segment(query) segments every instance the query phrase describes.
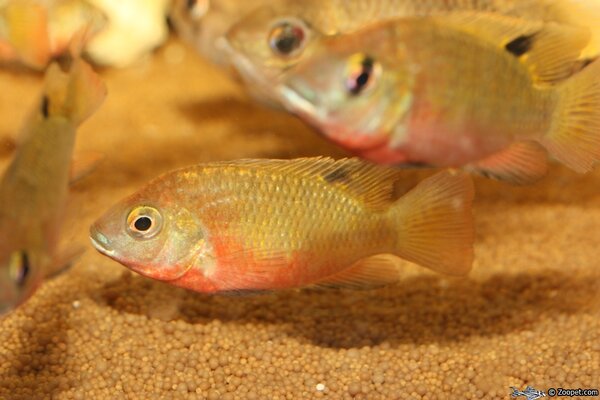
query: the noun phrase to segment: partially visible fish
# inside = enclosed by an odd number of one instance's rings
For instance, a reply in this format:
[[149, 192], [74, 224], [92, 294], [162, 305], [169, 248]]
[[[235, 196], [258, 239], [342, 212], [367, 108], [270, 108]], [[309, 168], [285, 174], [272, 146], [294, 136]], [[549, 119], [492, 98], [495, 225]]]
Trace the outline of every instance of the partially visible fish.
[[23, 0], [19, 1], [8, 1], [0, 5], [0, 60], [6, 62], [20, 62], [29, 67], [40, 70], [44, 69], [52, 58], [65, 54], [73, 38], [82, 30], [86, 30], [86, 40], [90, 38], [104, 28], [106, 21], [105, 15], [85, 0]]
[[66, 260], [57, 250], [71, 167], [71, 158], [77, 127], [100, 106], [105, 96], [106, 90], [104, 85], [88, 65], [78, 58], [73, 61], [69, 74], [62, 72], [57, 64], [51, 64], [46, 74], [43, 94], [23, 129], [14, 158], [0, 181], [0, 315], [6, 314], [28, 299], [45, 278], [59, 271]]
[[293, 69], [300, 61], [311, 57], [311, 44], [315, 37], [351, 33], [374, 24], [400, 18], [436, 15], [446, 15], [458, 12], [473, 11], [508, 15], [522, 18], [528, 21], [551, 21], [593, 29], [593, 39], [582, 55], [583, 59], [594, 58], [600, 51], [600, 2], [594, 5], [574, 0], [429, 0], [425, 1], [403, 0], [356, 0], [349, 2], [345, 0], [304, 0], [300, 2], [286, 2], [260, 7], [232, 26], [221, 46], [229, 55], [232, 62], [249, 87], [259, 87], [263, 89], [259, 94], [268, 98], [273, 96], [271, 88], [287, 72]]
[[163, 175], [107, 211], [90, 229], [91, 240], [97, 250], [140, 274], [178, 286], [206, 293], [284, 289], [312, 286], [368, 288], [393, 283], [399, 279], [397, 256], [443, 273], [461, 275], [469, 272], [473, 259], [473, 225], [471, 207], [474, 191], [469, 175], [461, 172], [442, 172], [425, 180], [398, 200], [393, 200], [394, 183], [402, 179], [404, 171], [374, 165], [355, 159], [334, 160], [320, 157], [291, 160], [245, 160], [205, 164], [182, 169]]
[[588, 42], [589, 32], [551, 23], [524, 23], [509, 17], [469, 13], [450, 16], [415, 18], [386, 22], [352, 34], [319, 38], [311, 55], [286, 74], [279, 88], [280, 99], [286, 107], [317, 127], [329, 138], [360, 156], [379, 163], [394, 164], [412, 163], [456, 167], [463, 166], [490, 176], [516, 183], [529, 183], [545, 175], [547, 167], [546, 151], [570, 168], [582, 173], [591, 170], [600, 157], [600, 59], [571, 76], [579, 66], [578, 57]]
[[228, 0], [174, 0], [171, 8], [170, 17], [177, 32], [183, 39], [192, 45], [200, 54], [219, 66], [231, 66], [227, 55], [219, 46], [219, 42], [233, 24], [255, 9], [266, 4], [274, 5], [288, 0], [266, 0], [250, 1]]

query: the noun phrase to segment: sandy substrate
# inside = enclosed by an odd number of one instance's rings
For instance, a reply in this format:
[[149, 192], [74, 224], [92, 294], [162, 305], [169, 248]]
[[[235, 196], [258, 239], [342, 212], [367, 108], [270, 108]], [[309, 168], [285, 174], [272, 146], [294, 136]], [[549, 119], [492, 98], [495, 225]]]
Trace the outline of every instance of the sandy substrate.
[[[248, 157], [290, 157], [325, 154], [337, 156], [344, 154], [324, 141], [293, 117], [253, 104], [232, 81], [175, 41], [150, 59], [128, 70], [104, 70], [110, 94], [103, 108], [80, 130], [78, 149], [105, 152], [108, 160], [94, 173], [74, 187], [64, 230], [64, 240], [86, 246], [88, 250], [70, 271], [45, 284], [24, 307], [0, 321], [0, 399], [307, 399], [325, 397], [336, 399], [509, 399], [510, 387], [600, 388], [600, 170], [583, 177], [556, 165], [547, 179], [536, 185], [522, 189], [478, 178], [476, 211], [478, 234], [475, 270], [465, 279], [449, 279], [407, 264], [404, 280], [393, 287], [367, 292], [337, 291], [294, 291], [254, 297], [211, 297], [179, 289], [132, 274], [125, 268], [95, 252], [88, 243], [87, 230], [91, 222], [109, 206], [161, 172], [200, 162]], [[0, 137], [13, 137], [39, 92], [40, 78], [34, 75], [2, 71], [0, 75]], [[412, 183], [431, 172], [408, 173], [406, 181]]]

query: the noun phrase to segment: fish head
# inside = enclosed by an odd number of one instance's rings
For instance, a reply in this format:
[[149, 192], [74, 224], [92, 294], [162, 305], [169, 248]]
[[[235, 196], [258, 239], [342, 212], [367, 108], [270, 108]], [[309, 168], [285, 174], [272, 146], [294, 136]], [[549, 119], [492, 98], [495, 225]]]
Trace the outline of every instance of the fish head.
[[301, 17], [299, 12], [270, 5], [256, 9], [235, 23], [228, 31], [220, 43], [222, 50], [229, 55], [230, 60], [244, 81], [250, 86], [260, 86], [271, 87], [282, 75], [285, 71], [293, 67], [304, 57], [308, 54], [313, 36], [317, 34], [305, 20]]
[[363, 151], [378, 147], [389, 142], [409, 112], [412, 100], [413, 75], [402, 61], [397, 61], [398, 53], [387, 47], [385, 42], [391, 38], [376, 33], [364, 38], [354, 35], [322, 38], [309, 57], [287, 72], [279, 85], [275, 90], [278, 98], [288, 110], [298, 115], [307, 122], [314, 126], [330, 139], [351, 151]]
[[26, 301], [35, 291], [39, 286], [43, 279], [43, 274], [42, 261], [37, 252], [31, 249], [21, 248], [23, 249], [14, 250], [7, 252], [3, 251], [0, 257], [0, 316], [4, 315], [10, 312]]
[[260, 5], [262, 1], [243, 2], [228, 0], [174, 0], [171, 6], [170, 17], [177, 32], [186, 41], [194, 46], [196, 50], [216, 64], [223, 66], [229, 66], [229, 61], [227, 55], [219, 49], [218, 45], [222, 38], [234, 23], [244, 15]]
[[90, 227], [90, 236], [93, 246], [100, 252], [138, 273], [158, 280], [169, 281], [180, 278], [193, 266], [199, 254], [205, 254], [208, 246], [205, 239], [205, 230], [203, 225], [193, 213], [186, 208], [185, 203], [165, 191], [161, 193], [159, 188], [150, 186], [114, 205]]

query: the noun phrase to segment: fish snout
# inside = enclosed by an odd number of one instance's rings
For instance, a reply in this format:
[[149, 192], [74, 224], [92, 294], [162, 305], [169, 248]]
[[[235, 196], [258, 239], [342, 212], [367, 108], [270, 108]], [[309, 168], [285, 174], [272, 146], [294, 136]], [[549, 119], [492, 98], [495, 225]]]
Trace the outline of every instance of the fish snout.
[[101, 253], [110, 256], [114, 253], [114, 249], [111, 248], [111, 241], [101, 232], [98, 229], [94, 224], [90, 229], [90, 238], [92, 245]]

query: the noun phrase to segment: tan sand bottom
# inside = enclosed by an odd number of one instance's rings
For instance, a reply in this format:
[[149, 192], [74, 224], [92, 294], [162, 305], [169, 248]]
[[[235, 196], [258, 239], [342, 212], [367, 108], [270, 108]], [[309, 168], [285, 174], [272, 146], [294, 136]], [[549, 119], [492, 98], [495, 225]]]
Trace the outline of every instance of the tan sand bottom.
[[[87, 227], [106, 208], [161, 172], [198, 162], [246, 157], [288, 157], [325, 154], [342, 155], [294, 118], [250, 103], [237, 86], [175, 41], [151, 59], [129, 70], [104, 72], [111, 93], [101, 111], [80, 130], [78, 149], [104, 151], [108, 159], [96, 172], [75, 186], [65, 226], [65, 240], [84, 245], [89, 249], [69, 272], [46, 284], [25, 306], [0, 322], [0, 399], [299, 399], [326, 398], [339, 399], [510, 399], [510, 386], [546, 390], [551, 387], [600, 387], [600, 171], [582, 177], [558, 166], [538, 185], [520, 189], [478, 178], [476, 267], [467, 279], [449, 279], [407, 264], [405, 279], [398, 285], [377, 291], [288, 292], [256, 297], [210, 297], [174, 288], [129, 273], [125, 268], [95, 252], [88, 243]], [[0, 137], [13, 135], [40, 91], [39, 76], [0, 72]], [[410, 176], [413, 183], [429, 171]]]

